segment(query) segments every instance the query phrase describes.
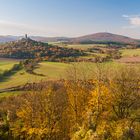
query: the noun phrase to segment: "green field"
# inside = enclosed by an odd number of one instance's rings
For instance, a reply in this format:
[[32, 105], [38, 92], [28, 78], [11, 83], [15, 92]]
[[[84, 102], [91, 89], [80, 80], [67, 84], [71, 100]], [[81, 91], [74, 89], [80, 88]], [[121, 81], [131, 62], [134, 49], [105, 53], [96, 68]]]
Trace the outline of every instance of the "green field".
[[140, 56], [140, 49], [123, 49], [119, 51], [122, 53], [122, 57], [127, 57]]
[[[38, 67], [35, 71], [35, 72], [39, 74], [43, 74], [45, 76], [39, 76], [31, 74], [28, 73], [23, 70], [20, 71], [11, 76], [2, 82], [0, 84], [0, 89], [3, 89], [12, 87], [27, 84], [25, 83], [40, 82], [42, 80], [56, 80], [64, 77], [64, 75], [66, 68], [70, 65], [68, 64], [63, 63], [47, 62], [43, 62], [41, 63], [40, 63]], [[13, 63], [10, 63], [12, 64], [8, 64], [12, 66]]]
[[[66, 76], [66, 70], [67, 72], [72, 64], [61, 63], [51, 62], [43, 62], [39, 64], [38, 68], [33, 71], [38, 74], [42, 74], [45, 76], [39, 76], [31, 74], [28, 73], [23, 70], [18, 71], [18, 72], [4, 80], [4, 81], [0, 83], [0, 89], [3, 89], [17, 86], [22, 85], [28, 83], [36, 82], [40, 82], [42, 80], [57, 80], [61, 78], [65, 78]], [[72, 63], [76, 66], [80, 68], [83, 67], [85, 68], [85, 71], [87, 71], [88, 67], [92, 69], [96, 66], [95, 65], [94, 63]], [[12, 66], [14, 64], [13, 62], [8, 66]], [[109, 63], [108, 63], [109, 65], [111, 64]], [[111, 65], [113, 65], [112, 63]]]
[[[87, 77], [91, 78], [92, 74], [93, 74], [95, 69], [97, 68], [97, 64], [89, 62], [72, 63], [68, 64], [67, 63], [49, 62], [40, 62], [38, 66], [34, 71], [37, 74], [43, 74], [43, 76], [39, 76], [32, 74], [27, 73], [25, 70], [21, 70], [4, 80], [5, 81], [0, 82], [0, 90], [3, 89], [14, 87], [26, 84], [26, 83], [41, 82], [39, 81], [56, 80], [63, 79], [67, 78], [67, 76], [71, 75], [71, 68], [74, 67], [72, 66], [77, 67], [77, 74], [78, 78], [85, 77], [83, 78]], [[107, 68], [112, 68], [117, 70], [120, 67], [124, 65], [124, 64], [119, 63], [115, 62], [106, 62], [99, 65], [102, 67], [102, 70], [110, 70]], [[8, 69], [18, 62], [14, 62], [16, 61], [2, 62], [1, 60], [0, 65], [0, 69], [4, 70], [7, 69]]]
[[5, 97], [16, 96], [25, 92], [21, 91], [14, 91], [12, 92], [6, 92], [0, 93], [0, 99]]
[[60, 78], [64, 78], [64, 74], [66, 69], [68, 68], [69, 64], [63, 63], [49, 62], [43, 62], [39, 64], [39, 68], [36, 69], [35, 72], [41, 74], [45, 75], [47, 78], [47, 79], [51, 80], [49, 79], [53, 80], [56, 80]]
[[8, 70], [12, 68], [14, 64], [17, 64], [18, 62], [19, 61], [5, 59], [0, 59], [0, 71]]

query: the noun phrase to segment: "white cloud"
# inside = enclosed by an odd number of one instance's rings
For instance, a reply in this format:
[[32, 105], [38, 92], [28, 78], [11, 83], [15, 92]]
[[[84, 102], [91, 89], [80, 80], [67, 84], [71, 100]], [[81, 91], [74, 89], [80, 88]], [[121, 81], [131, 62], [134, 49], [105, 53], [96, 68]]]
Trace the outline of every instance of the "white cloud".
[[122, 17], [126, 19], [127, 21], [128, 19], [129, 25], [124, 27], [125, 28], [135, 28], [140, 27], [140, 15], [122, 15]]
[[122, 15], [122, 17], [126, 18], [130, 17], [127, 15]]
[[129, 20], [131, 25], [140, 27], [140, 17], [130, 17]]

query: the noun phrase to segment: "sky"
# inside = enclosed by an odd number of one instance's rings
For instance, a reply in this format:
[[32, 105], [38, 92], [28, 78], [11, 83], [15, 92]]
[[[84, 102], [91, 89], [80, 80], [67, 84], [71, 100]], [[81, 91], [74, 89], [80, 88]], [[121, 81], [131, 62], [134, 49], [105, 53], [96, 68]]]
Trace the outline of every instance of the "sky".
[[100, 32], [108, 32], [127, 36], [140, 39], [140, 0], [0, 0], [0, 35], [23, 35], [27, 33], [28, 35], [41, 36], [53, 37], [54, 36], [62, 36], [73, 37]]

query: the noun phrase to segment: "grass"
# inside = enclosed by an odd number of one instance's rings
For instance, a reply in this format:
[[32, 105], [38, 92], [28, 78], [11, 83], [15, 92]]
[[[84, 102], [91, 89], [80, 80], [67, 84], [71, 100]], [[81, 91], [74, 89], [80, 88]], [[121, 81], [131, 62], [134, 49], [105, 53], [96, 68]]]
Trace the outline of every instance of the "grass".
[[10, 77], [4, 81], [0, 83], [0, 89], [2, 89], [18, 86], [23, 85], [27, 83], [30, 83], [42, 80], [44, 77], [32, 75], [33, 74], [29, 74], [23, 70], [20, 71]]
[[[0, 83], [0, 89], [2, 89], [18, 86], [23, 85], [27, 83], [39, 82], [43, 80], [56, 80], [60, 78], [64, 77], [65, 73], [64, 75], [66, 69], [68, 68], [69, 64], [62, 63], [48, 62], [44, 62], [40, 63], [38, 68], [34, 71], [37, 73], [39, 73], [45, 75], [44, 77], [42, 76], [38, 76], [31, 74], [28, 73], [23, 70], [20, 71], [10, 77], [4, 81]], [[0, 98], [3, 97], [8, 97], [13, 95], [17, 95], [22, 92], [3, 92], [5, 93], [0, 93]], [[9, 65], [11, 65], [14, 63], [9, 63]]]
[[[36, 70], [35, 68], [35, 73], [42, 74], [46, 76], [39, 76], [31, 74], [28, 73], [23, 70], [20, 71], [16, 73], [4, 81], [0, 83], [0, 89], [3, 89], [17, 86], [26, 84], [27, 83], [40, 82], [38, 81], [45, 80], [57, 80], [61, 78], [65, 78], [67, 68], [68, 69], [70, 65], [70, 64], [63, 63], [49, 62], [44, 62], [40, 63], [38, 68]], [[91, 64], [93, 66], [95, 65], [92, 63], [85, 63], [84, 66], [90, 66], [91, 68]], [[79, 66], [80, 65], [82, 65], [78, 67], [80, 67], [84, 64], [80, 63]], [[79, 64], [76, 63], [75, 63], [77, 67], [78, 65]]]
[[18, 63], [18, 61], [13, 60], [13, 61], [9, 59], [10, 60], [6, 59], [0, 59], [0, 73], [2, 71], [11, 69], [13, 66], [13, 65]]
[[[45, 76], [39, 76], [31, 74], [28, 73], [23, 70], [19, 71], [10, 77], [8, 78], [4, 81], [0, 83], [0, 89], [4, 89], [17, 86], [23, 85], [27, 83], [39, 82], [43, 80], [43, 81], [52, 80], [58, 80], [61, 78], [66, 78], [66, 71], [68, 71], [70, 70], [70, 66], [74, 65], [79, 69], [78, 73], [78, 77], [83, 77], [83, 74], [91, 78], [91, 77], [95, 70], [97, 65], [95, 63], [87, 62], [76, 63], [68, 64], [64, 63], [50, 62], [41, 62], [38, 67], [39, 68], [35, 69], [35, 73], [42, 74]], [[115, 70], [116, 70], [122, 66], [125, 65], [120, 63], [114, 62], [108, 62], [100, 64], [103, 70], [110, 70], [107, 68], [112, 68]], [[0, 94], [1, 95], [0, 97], [3, 96], [7, 95], [8, 96], [14, 93], [16, 93], [13, 95], [17, 95], [15, 94], [19, 92], [9, 92], [6, 94], [7, 93]], [[69, 74], [71, 74], [70, 72]]]
[[[0, 90], [21, 85], [23, 85], [27, 83], [39, 82], [41, 81], [54, 80], [58, 80], [61, 78], [70, 78], [71, 74], [71, 66], [73, 65], [77, 67], [77, 77], [80, 78], [91, 78], [96, 75], [95, 72], [96, 72], [97, 64], [89, 62], [83, 62], [77, 63], [75, 62], [70, 64], [53, 62], [41, 62], [38, 67], [35, 71], [36, 73], [46, 75], [44, 76], [38, 76], [31, 74], [28, 73], [23, 70], [20, 71], [10, 77], [4, 81], [0, 83]], [[123, 64], [115, 62], [108, 62], [99, 64], [101, 66], [101, 70], [105, 71], [110, 73], [110, 76], [113, 75], [113, 72], [118, 70], [118, 69], [122, 67], [127, 64]], [[14, 96], [16, 96], [22, 93], [25, 93], [22, 91], [15, 91], [13, 92], [8, 92], [0, 93], [0, 98]], [[66, 73], [66, 71], [69, 71], [69, 73]], [[70, 74], [70, 75], [66, 75], [69, 74]]]
[[55, 80], [56, 80], [60, 78], [64, 78], [64, 74], [66, 69], [68, 68], [69, 64], [63, 63], [49, 62], [43, 62], [39, 64], [39, 68], [34, 71], [37, 73], [39, 73], [44, 75], [48, 78], [46, 79]]
[[122, 57], [127, 57], [140, 56], [140, 49], [123, 49], [119, 51], [122, 53]]
[[0, 93], [0, 99], [4, 97], [16, 96], [23, 93], [22, 91], [15, 91], [11, 92], [6, 92]]
[[68, 64], [63, 63], [47, 62], [44, 62], [40, 63], [38, 68], [35, 71], [36, 73], [46, 75], [44, 76], [39, 76], [31, 74], [28, 73], [23, 70], [20, 71], [15, 74], [4, 81], [0, 83], [0, 89], [2, 89], [18, 86], [23, 85], [27, 83], [40, 82], [42, 80], [57, 80], [63, 77], [64, 75], [65, 69], [70, 65]]

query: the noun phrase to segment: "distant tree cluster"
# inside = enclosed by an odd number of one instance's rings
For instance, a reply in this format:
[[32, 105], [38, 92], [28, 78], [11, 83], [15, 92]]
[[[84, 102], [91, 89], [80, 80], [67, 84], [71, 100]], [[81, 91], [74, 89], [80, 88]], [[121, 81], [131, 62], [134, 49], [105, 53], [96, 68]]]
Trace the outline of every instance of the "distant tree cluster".
[[128, 43], [117, 42], [113, 41], [97, 41], [89, 40], [85, 40], [87, 41], [82, 41], [79, 43], [84, 44], [102, 44], [111, 45], [117, 47], [123, 47], [129, 45]]

